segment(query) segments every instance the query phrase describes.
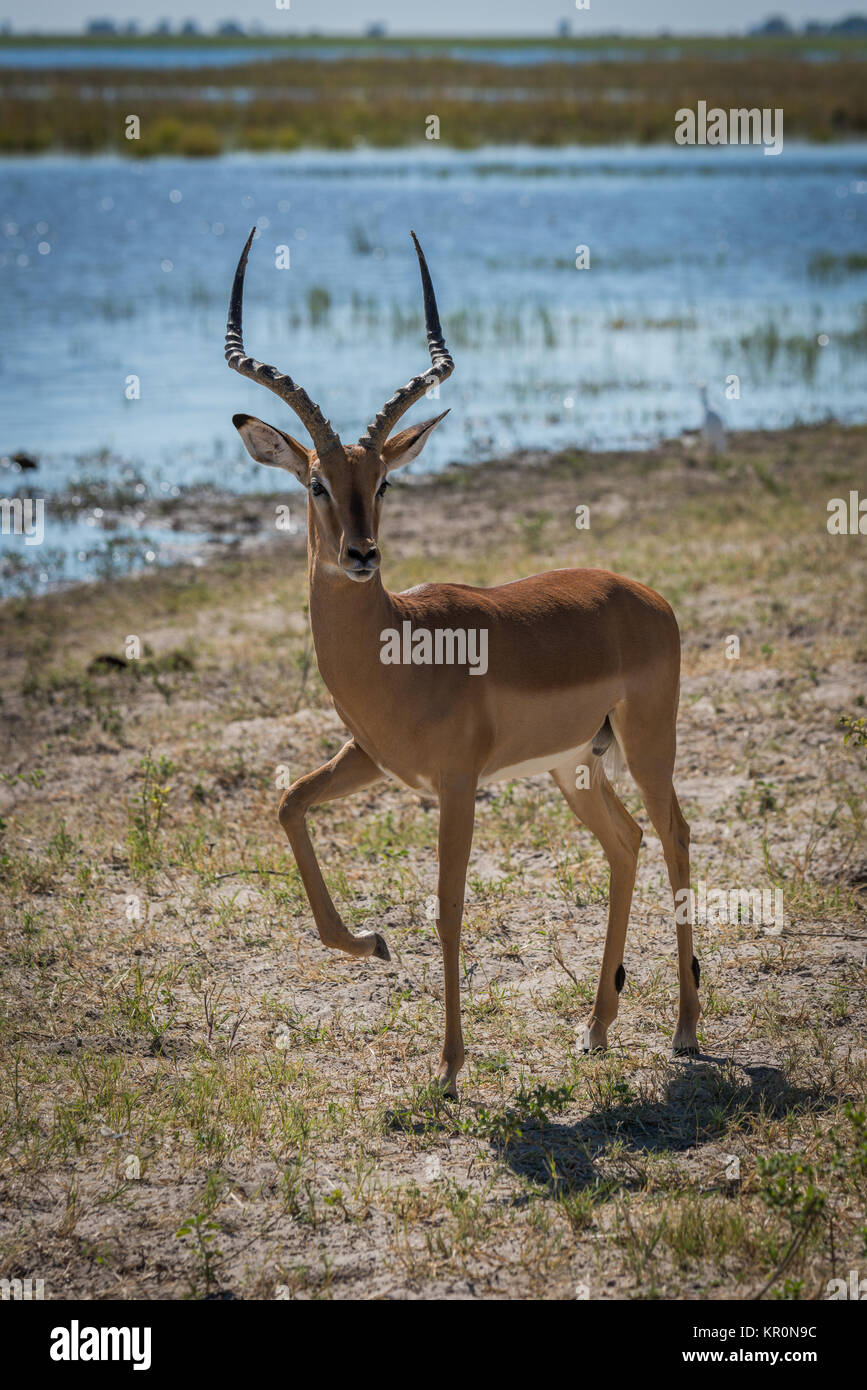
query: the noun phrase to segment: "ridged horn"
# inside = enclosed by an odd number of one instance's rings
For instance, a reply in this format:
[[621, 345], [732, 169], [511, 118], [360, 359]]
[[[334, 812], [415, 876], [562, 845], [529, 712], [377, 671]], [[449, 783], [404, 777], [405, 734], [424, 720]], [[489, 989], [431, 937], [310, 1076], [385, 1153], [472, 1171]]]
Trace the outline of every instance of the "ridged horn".
[[426, 330], [431, 362], [431, 367], [411, 380], [388, 400], [359, 440], [359, 445], [380, 452], [397, 421], [432, 386], [446, 380], [454, 370], [454, 363], [445, 345], [430, 273], [421, 247], [413, 230], [411, 235], [418, 258], [423, 292]]
[[246, 355], [242, 336], [242, 318], [244, 281], [248, 255], [256, 230], [255, 226], [251, 231], [240, 257], [236, 270], [230, 299], [225, 340], [225, 357], [228, 365], [240, 374], [263, 385], [280, 397], [296, 414], [307, 430], [319, 455], [340, 445], [340, 440], [319, 407], [292, 378], [273, 367]]

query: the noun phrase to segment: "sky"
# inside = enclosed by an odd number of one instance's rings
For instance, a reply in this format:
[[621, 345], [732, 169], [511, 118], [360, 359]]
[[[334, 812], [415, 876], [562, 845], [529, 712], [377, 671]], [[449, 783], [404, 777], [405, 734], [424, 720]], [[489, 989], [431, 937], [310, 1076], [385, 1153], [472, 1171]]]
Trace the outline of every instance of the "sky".
[[856, 0], [737, 0], [589, 0], [589, 9], [578, 10], [573, 0], [288, 0], [289, 9], [278, 9], [276, 0], [197, 0], [79, 0], [0, 0], [0, 19], [10, 23], [14, 32], [79, 32], [89, 19], [107, 17], [124, 23], [135, 19], [145, 31], [166, 17], [175, 29], [187, 18], [194, 19], [205, 32], [224, 19], [239, 19], [246, 27], [259, 23], [264, 30], [288, 34], [318, 31], [360, 35], [372, 23], [382, 22], [391, 34], [553, 34], [561, 20], [570, 20], [573, 34], [608, 32], [655, 33], [663, 29], [681, 33], [741, 32], [771, 14], [782, 14], [795, 26], [809, 19], [830, 20], [867, 8]]

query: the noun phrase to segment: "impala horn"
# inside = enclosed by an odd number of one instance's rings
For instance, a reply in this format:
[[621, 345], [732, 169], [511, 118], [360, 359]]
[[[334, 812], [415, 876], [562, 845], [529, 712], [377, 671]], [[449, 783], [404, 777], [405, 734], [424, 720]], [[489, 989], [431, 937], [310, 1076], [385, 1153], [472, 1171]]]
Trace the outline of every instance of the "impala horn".
[[358, 441], [359, 445], [380, 453], [397, 420], [431, 387], [446, 380], [454, 370], [454, 364], [444, 341], [435, 297], [430, 275], [424, 255], [415, 233], [411, 233], [419, 263], [423, 291], [426, 331], [432, 366], [427, 371], [413, 378], [389, 399]]
[[307, 430], [320, 457], [330, 450], [341, 447], [339, 438], [317, 404], [287, 375], [280, 372], [274, 367], [260, 362], [246, 355], [242, 335], [242, 316], [244, 281], [249, 251], [256, 231], [254, 226], [247, 240], [236, 269], [229, 306], [225, 343], [225, 356], [228, 366], [250, 380], [258, 382], [279, 396], [296, 414]]

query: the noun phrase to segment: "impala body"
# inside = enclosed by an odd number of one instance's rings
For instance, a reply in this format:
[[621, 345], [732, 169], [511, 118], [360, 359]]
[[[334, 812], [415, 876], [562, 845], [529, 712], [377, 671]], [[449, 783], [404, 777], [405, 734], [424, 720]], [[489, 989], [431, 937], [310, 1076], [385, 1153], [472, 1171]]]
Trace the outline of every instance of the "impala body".
[[[613, 791], [602, 758], [615, 739], [660, 836], [675, 902], [688, 905], [676, 914], [680, 996], [674, 1051], [695, 1054], [699, 976], [689, 917], [689, 833], [673, 787], [681, 642], [675, 617], [663, 597], [635, 581], [601, 570], [563, 569], [487, 589], [452, 583], [427, 584], [397, 595], [387, 591], [380, 574], [379, 527], [389, 472], [418, 456], [443, 414], [392, 434], [395, 423], [430, 387], [447, 379], [454, 367], [443, 338], [427, 264], [413, 233], [421, 274], [431, 367], [391, 397], [356, 445], [344, 447], [317, 406], [291, 378], [245, 355], [241, 324], [243, 285], [252, 232], [236, 270], [227, 326], [226, 357], [230, 367], [271, 389], [292, 407], [311, 435], [312, 448], [250, 415], [232, 417], [252, 458], [291, 471], [308, 490], [308, 568], [311, 624], [319, 671], [352, 738], [332, 760], [288, 788], [278, 814], [293, 851], [322, 941], [355, 956], [390, 957], [380, 932], [353, 934], [345, 927], [329, 895], [306, 827], [310, 808], [361, 789], [389, 775], [414, 790], [435, 794], [440, 806], [437, 928], [443, 950], [446, 1024], [438, 1082], [452, 1096], [464, 1057], [460, 1015], [459, 943], [477, 788], [487, 782], [549, 772], [577, 817], [598, 837], [611, 868], [608, 924], [596, 1000], [584, 1034], [585, 1049], [604, 1048], [625, 977], [623, 958], [641, 831]], [[460, 634], [485, 634], [485, 667], [454, 659]], [[414, 639], [399, 660], [386, 660], [383, 643], [388, 632]], [[447, 659], [431, 664], [429, 651], [448, 652]]]

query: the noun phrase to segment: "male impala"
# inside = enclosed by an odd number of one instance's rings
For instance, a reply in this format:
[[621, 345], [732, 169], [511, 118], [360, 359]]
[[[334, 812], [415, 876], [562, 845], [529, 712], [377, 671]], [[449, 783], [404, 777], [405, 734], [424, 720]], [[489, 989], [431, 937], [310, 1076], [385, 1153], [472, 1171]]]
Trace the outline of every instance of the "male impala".
[[[634, 581], [602, 570], [562, 569], [487, 589], [452, 583], [428, 584], [394, 595], [381, 582], [378, 534], [388, 473], [417, 457], [442, 414], [389, 436], [400, 417], [432, 387], [452, 374], [427, 264], [417, 240], [431, 366], [390, 398], [355, 446], [344, 446], [316, 404], [290, 377], [245, 355], [242, 335], [243, 284], [253, 230], [241, 255], [232, 290], [226, 336], [228, 366], [272, 391], [291, 407], [309, 432], [313, 448], [250, 415], [235, 415], [233, 421], [254, 460], [291, 471], [308, 490], [308, 566], [310, 618], [319, 670], [352, 737], [332, 759], [291, 786], [280, 801], [279, 818], [290, 842], [321, 939], [353, 956], [390, 958], [380, 933], [353, 934], [344, 926], [324, 882], [304, 819], [310, 808], [363, 789], [388, 774], [412, 789], [435, 793], [439, 802], [437, 929], [444, 955], [445, 1037], [437, 1079], [445, 1092], [456, 1096], [456, 1079], [464, 1061], [459, 992], [459, 941], [477, 788], [486, 783], [549, 771], [572, 810], [599, 839], [610, 865], [610, 902], [600, 978], [584, 1041], [585, 1049], [605, 1048], [625, 977], [623, 958], [641, 831], [613, 790], [601, 764], [604, 751], [616, 739], [660, 838], [676, 904], [689, 903], [689, 832], [673, 788], [681, 640], [674, 614], [662, 596]], [[696, 1054], [699, 971], [688, 910], [676, 912], [680, 1003], [673, 1050], [680, 1054]], [[386, 634], [404, 634], [425, 647], [421, 633], [442, 634], [441, 653], [451, 643], [442, 665], [384, 658]], [[455, 662], [457, 634], [486, 634], [486, 665]], [[576, 786], [578, 767], [589, 768], [589, 786]]]

